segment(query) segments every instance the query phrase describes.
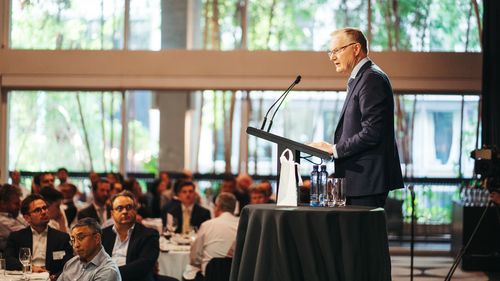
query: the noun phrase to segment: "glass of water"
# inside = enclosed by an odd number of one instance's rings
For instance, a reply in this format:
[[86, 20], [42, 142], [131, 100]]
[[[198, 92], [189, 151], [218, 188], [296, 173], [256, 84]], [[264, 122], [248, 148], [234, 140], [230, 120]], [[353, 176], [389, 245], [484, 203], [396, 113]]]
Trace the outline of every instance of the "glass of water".
[[334, 178], [333, 181], [333, 191], [335, 203], [335, 206], [342, 207], [346, 205], [345, 185], [345, 178]]
[[23, 267], [23, 280], [26, 280], [26, 273], [29, 269], [30, 271], [31, 263], [31, 252], [30, 248], [20, 248], [19, 253], [19, 259]]

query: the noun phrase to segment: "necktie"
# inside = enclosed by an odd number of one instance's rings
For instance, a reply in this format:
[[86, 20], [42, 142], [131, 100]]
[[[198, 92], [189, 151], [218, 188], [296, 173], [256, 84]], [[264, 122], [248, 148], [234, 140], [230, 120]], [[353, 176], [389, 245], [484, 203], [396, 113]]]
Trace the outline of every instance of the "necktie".
[[347, 92], [349, 92], [353, 85], [354, 79], [355, 78], [350, 77], [348, 81], [347, 88]]
[[190, 210], [187, 208], [186, 207], [183, 211], [183, 218], [182, 233], [189, 233], [190, 229]]

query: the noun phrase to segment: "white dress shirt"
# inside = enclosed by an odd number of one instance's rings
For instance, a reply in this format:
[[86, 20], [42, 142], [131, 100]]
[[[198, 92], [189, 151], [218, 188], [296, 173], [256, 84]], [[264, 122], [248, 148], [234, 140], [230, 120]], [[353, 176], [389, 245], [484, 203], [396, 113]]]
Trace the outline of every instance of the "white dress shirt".
[[204, 222], [201, 226], [198, 232], [195, 240], [191, 246], [190, 253], [190, 264], [201, 269], [202, 274], [204, 275], [206, 266], [212, 258], [225, 257], [231, 257], [234, 250], [233, 248], [235, 243], [239, 219], [239, 218], [228, 212], [224, 212], [218, 217]]
[[32, 256], [32, 264], [36, 266], [43, 267], [45, 267], [46, 253], [47, 242], [48, 226], [43, 232], [39, 233], [31, 227], [32, 235], [32, 242], [33, 240], [32, 247], [33, 251]]
[[0, 238], [4, 238], [6, 239], [10, 234], [12, 232], [20, 230], [24, 228], [28, 225], [24, 219], [19, 215], [15, 219], [10, 213], [4, 212], [0, 212]]
[[135, 224], [127, 231], [127, 236], [125, 240], [121, 241], [119, 234], [114, 224], [112, 228], [113, 231], [116, 235], [115, 243], [113, 249], [111, 258], [115, 261], [118, 266], [122, 266], [126, 264], [127, 253], [131, 235], [133, 230], [135, 226]]

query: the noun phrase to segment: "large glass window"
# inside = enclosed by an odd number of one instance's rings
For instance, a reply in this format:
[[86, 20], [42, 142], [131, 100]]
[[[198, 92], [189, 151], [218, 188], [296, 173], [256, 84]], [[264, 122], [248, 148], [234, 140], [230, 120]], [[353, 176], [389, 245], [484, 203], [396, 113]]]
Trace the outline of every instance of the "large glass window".
[[[407, 177], [455, 178], [472, 176], [473, 162], [469, 155], [476, 145], [477, 115], [479, 97], [475, 95], [466, 96], [458, 95], [429, 95], [397, 94], [395, 98], [396, 104], [395, 116], [396, 132], [403, 170]], [[280, 96], [282, 92], [268, 91], [251, 91], [249, 95], [251, 103], [249, 120], [243, 123], [241, 117], [243, 101], [246, 96], [246, 92], [205, 91], [203, 94], [202, 123], [200, 143], [204, 146], [200, 149], [198, 166], [200, 172], [224, 173], [228, 158], [223, 157], [228, 148], [239, 152], [241, 140], [237, 137], [241, 129], [245, 130], [247, 125], [260, 128], [265, 113], [274, 101]], [[346, 96], [345, 92], [328, 92], [294, 91], [289, 95], [276, 115], [270, 132], [304, 143], [320, 140], [333, 141], [333, 134]], [[277, 174], [275, 164], [278, 160], [276, 156], [276, 147], [270, 143], [250, 136], [248, 142], [248, 159], [239, 159], [238, 153], [231, 153], [231, 172], [236, 173], [240, 170], [237, 164], [243, 162], [248, 163], [248, 173], [253, 174]], [[309, 162], [302, 160], [303, 173], [307, 175], [312, 168]], [[224, 137], [228, 132], [231, 127], [233, 138], [230, 144]], [[273, 109], [268, 118], [273, 115]]]
[[[200, 32], [192, 36], [203, 38], [201, 47], [205, 49], [228, 50], [243, 48], [251, 50], [311, 50], [322, 51], [326, 49], [331, 31], [344, 26], [353, 26], [362, 29], [369, 37], [372, 50], [418, 51], [476, 52], [481, 50], [478, 23], [482, 13], [482, 1], [457, 0], [427, 1], [411, 0], [389, 1], [373, 1], [368, 11], [368, 1], [312, 0], [299, 0], [277, 1], [271, 0], [249, 1], [247, 7], [237, 0], [220, 0], [216, 2], [205, 0], [189, 7], [192, 17], [186, 12], [186, 19], [193, 18], [191, 29]], [[130, 0], [129, 22], [125, 23], [125, 0], [58, 0], [36, 1], [12, 0], [10, 48], [30, 49], [124, 49], [125, 24], [129, 33], [127, 49], [156, 50], [161, 48], [162, 13], [169, 13], [174, 11], [162, 11], [161, 0]]]
[[8, 96], [9, 102], [9, 133], [9, 170], [39, 171], [54, 170], [62, 166], [72, 171], [85, 171], [94, 170], [99, 172], [117, 170], [119, 162], [121, 126], [120, 118], [121, 104], [121, 94], [117, 92], [62, 92], [34, 91], [11, 91]]
[[123, 49], [124, 19], [124, 1], [120, 0], [107, 1], [101, 0], [57, 0], [35, 1], [12, 0], [11, 19], [10, 48], [19, 49], [91, 49], [95, 50], [118, 49]]

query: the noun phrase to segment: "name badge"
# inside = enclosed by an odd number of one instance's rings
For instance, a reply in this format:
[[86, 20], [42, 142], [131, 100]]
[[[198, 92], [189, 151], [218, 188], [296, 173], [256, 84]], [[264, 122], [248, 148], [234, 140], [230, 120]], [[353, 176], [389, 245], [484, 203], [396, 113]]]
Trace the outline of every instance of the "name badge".
[[53, 260], [62, 260], [65, 255], [65, 251], [54, 251], [53, 254]]

